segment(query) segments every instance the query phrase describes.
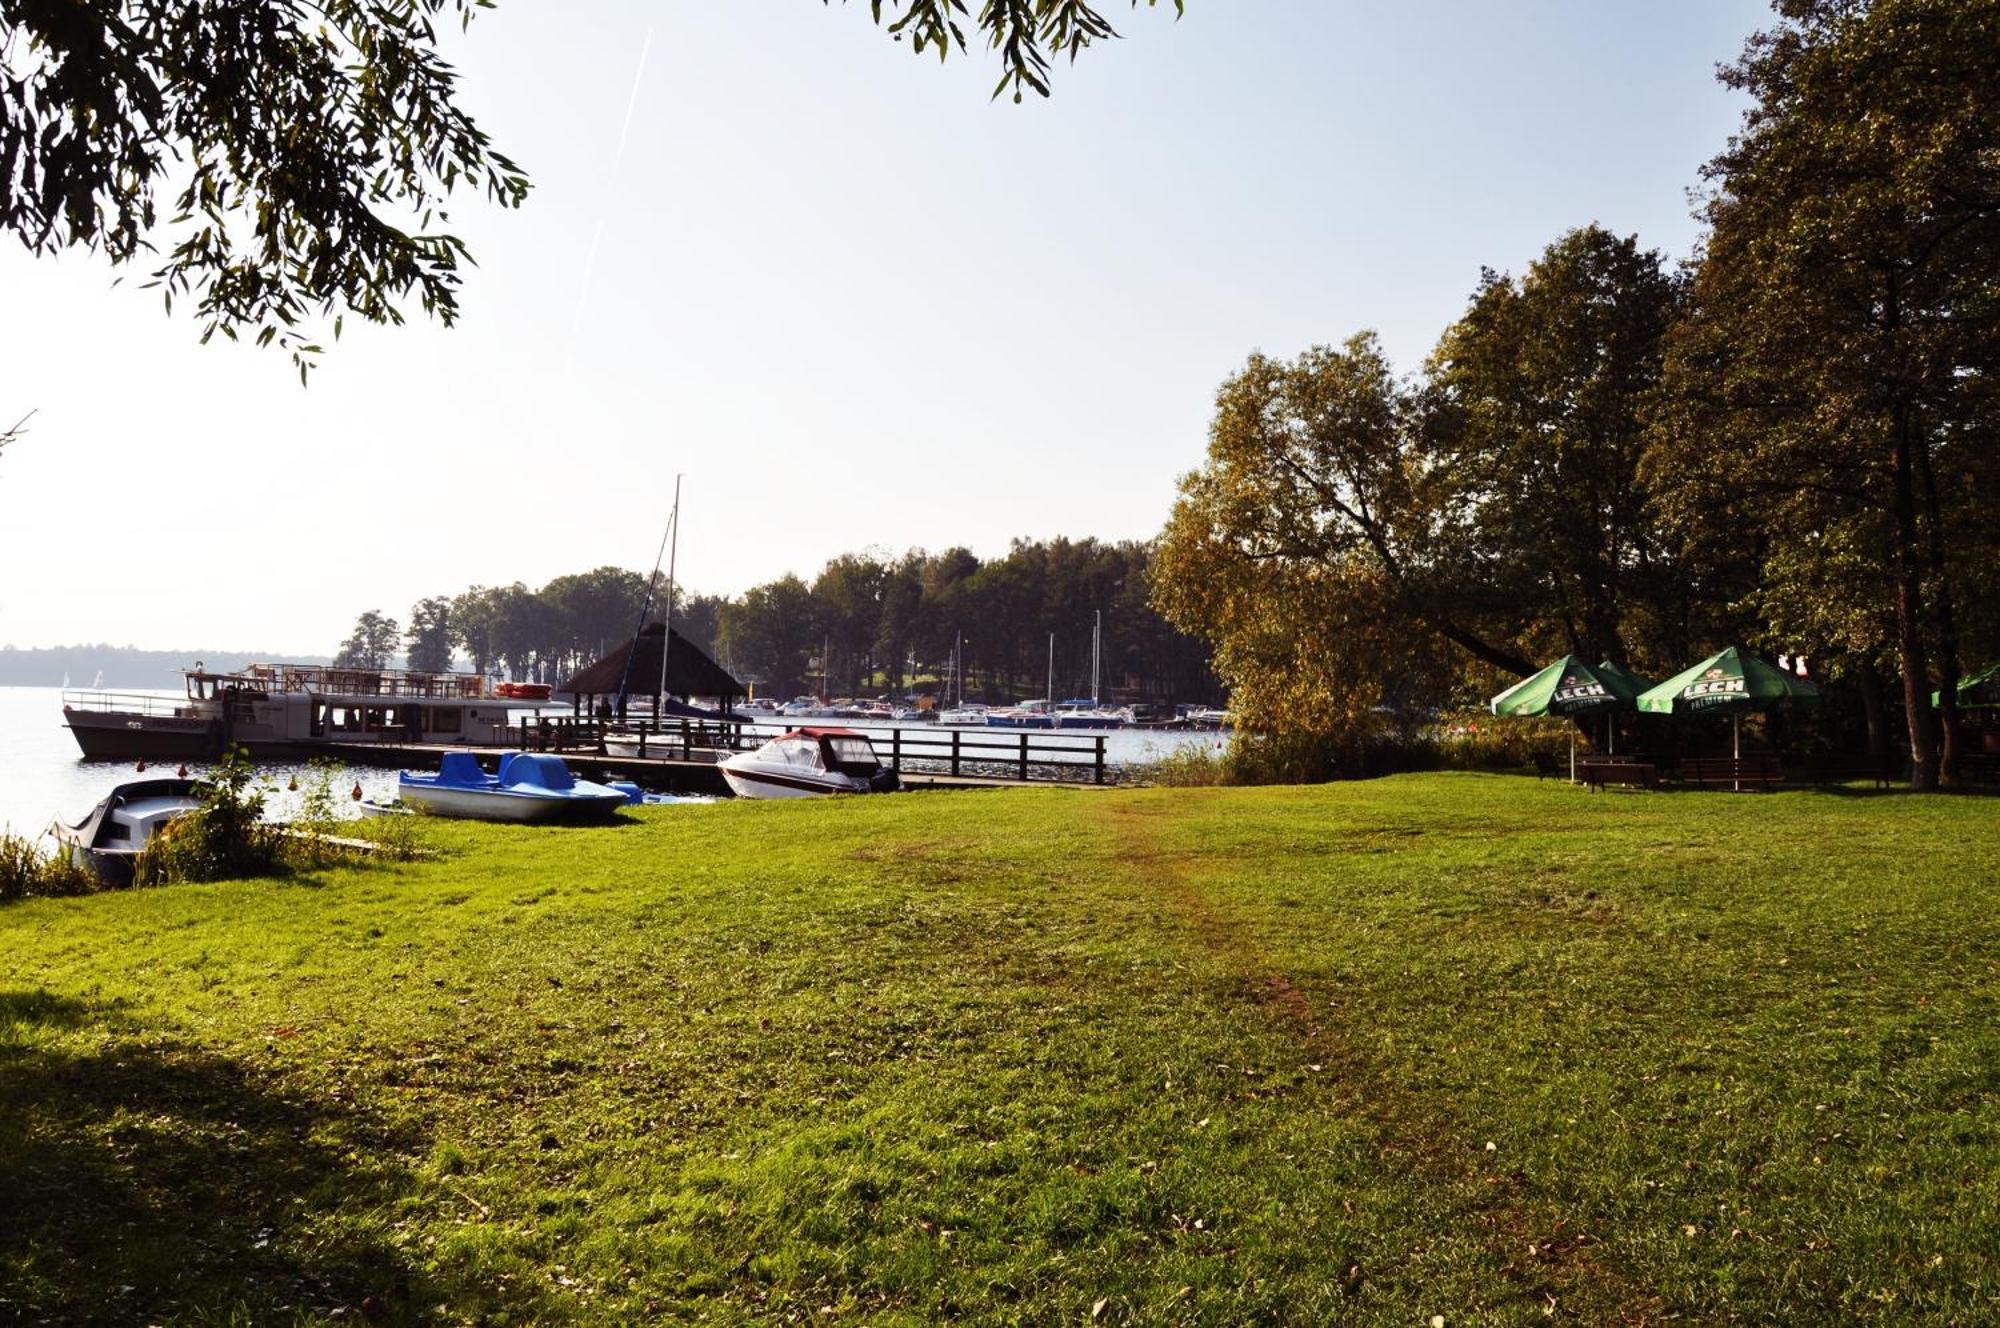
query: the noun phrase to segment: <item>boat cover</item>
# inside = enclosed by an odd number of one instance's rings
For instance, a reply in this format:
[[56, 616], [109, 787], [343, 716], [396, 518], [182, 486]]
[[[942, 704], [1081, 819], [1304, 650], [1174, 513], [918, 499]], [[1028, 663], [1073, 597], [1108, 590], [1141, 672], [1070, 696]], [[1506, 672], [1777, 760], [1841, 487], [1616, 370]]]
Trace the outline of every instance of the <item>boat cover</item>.
[[58, 818], [52, 827], [60, 830], [59, 838], [91, 848], [99, 847], [105, 821], [114, 808], [144, 799], [156, 798], [205, 797], [211, 786], [204, 781], [181, 778], [164, 778], [129, 782], [117, 786], [82, 818], [72, 823]]
[[439, 770], [434, 782], [442, 786], [466, 788], [492, 787], [499, 782], [495, 776], [487, 774], [479, 765], [475, 756], [468, 752], [450, 752], [441, 757]]
[[503, 758], [499, 772], [498, 782], [502, 787], [561, 792], [576, 788], [576, 781], [560, 757], [545, 754], [513, 753]]

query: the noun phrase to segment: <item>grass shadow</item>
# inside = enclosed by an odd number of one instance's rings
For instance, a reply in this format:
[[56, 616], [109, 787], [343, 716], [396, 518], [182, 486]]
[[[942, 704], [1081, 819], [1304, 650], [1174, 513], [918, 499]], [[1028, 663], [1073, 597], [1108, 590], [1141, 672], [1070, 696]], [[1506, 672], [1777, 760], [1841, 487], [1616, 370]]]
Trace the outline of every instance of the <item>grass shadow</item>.
[[412, 1154], [362, 1114], [344, 1106], [290, 1096], [241, 1063], [155, 1035], [105, 1041], [59, 1036], [65, 1030], [123, 1028], [118, 1010], [36, 992], [0, 992], [0, 1259], [0, 1322], [284, 1321], [341, 1312], [392, 1322], [416, 1320], [438, 1295], [368, 1221], [350, 1220], [382, 1209], [413, 1190], [414, 1179], [390, 1160]]

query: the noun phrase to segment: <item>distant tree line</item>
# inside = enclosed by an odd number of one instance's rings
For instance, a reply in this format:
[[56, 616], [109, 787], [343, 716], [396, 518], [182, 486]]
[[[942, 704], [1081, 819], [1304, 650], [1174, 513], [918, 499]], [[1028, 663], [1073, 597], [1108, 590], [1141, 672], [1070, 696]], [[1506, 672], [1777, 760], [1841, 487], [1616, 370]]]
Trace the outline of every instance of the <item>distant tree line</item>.
[[1211, 642], [1238, 707], [1264, 735], [1275, 767], [1304, 775], [1342, 769], [1384, 706], [1396, 710], [1478, 700], [1562, 652], [1619, 660], [1660, 678], [1732, 640], [1799, 657], [1860, 721], [1874, 750], [1908, 742], [1918, 788], [1949, 779], [1957, 756], [1953, 689], [1965, 670], [2000, 656], [2000, 78], [2000, 0], [1785, 0], [1780, 26], [1755, 38], [1724, 80], [1756, 99], [1742, 130], [1705, 171], [1707, 239], [1699, 257], [1677, 271], [1635, 241], [1592, 225], [1562, 236], [1518, 277], [1488, 272], [1417, 376], [1399, 377], [1370, 333], [1284, 361], [1255, 355], [1219, 390], [1207, 464], [1186, 478], [1159, 552], [1156, 600], [1171, 621]]
[[[790, 574], [732, 597], [677, 592], [674, 629], [764, 695], [905, 693], [915, 687], [937, 694], [948, 684], [957, 650], [967, 699], [1009, 700], [1045, 692], [1052, 635], [1057, 689], [1063, 696], [1088, 692], [1094, 626], [1102, 613], [1101, 677], [1106, 694], [1207, 702], [1222, 698], [1205, 646], [1169, 624], [1152, 605], [1152, 548], [1146, 543], [1058, 539], [1016, 540], [1004, 556], [983, 561], [969, 551], [844, 554], [829, 561], [811, 581]], [[608, 566], [553, 579], [538, 590], [515, 584], [424, 598], [411, 607], [407, 627], [375, 609], [362, 614], [335, 658], [342, 664], [382, 668], [402, 650], [412, 668], [442, 671], [461, 655], [475, 671], [554, 683], [632, 639], [650, 590], [650, 621], [663, 617], [665, 587], [636, 572]]]

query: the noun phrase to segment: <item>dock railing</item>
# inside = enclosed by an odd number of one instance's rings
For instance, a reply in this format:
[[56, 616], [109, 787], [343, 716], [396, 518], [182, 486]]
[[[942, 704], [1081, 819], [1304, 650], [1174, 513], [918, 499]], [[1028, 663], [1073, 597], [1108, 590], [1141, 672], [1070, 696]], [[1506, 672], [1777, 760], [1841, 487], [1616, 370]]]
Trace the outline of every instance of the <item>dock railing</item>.
[[[1116, 781], [1117, 772], [1107, 759], [1107, 734], [1073, 731], [897, 727], [854, 729], [869, 738], [879, 758], [897, 772], [1015, 780], [1019, 782], [1085, 782], [1101, 785]], [[517, 727], [522, 750], [606, 754], [606, 739], [633, 746], [633, 757], [691, 762], [712, 761], [760, 746], [775, 734], [751, 731], [748, 726], [684, 719], [656, 725], [646, 721], [617, 731], [602, 721], [584, 718], [521, 716]]]

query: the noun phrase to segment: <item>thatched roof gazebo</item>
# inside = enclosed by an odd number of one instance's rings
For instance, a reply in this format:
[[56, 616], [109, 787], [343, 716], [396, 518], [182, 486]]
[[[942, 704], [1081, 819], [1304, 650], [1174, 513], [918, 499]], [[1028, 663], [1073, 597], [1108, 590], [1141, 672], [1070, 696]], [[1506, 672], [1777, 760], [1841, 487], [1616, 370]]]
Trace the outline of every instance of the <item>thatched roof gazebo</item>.
[[698, 647], [687, 641], [678, 631], [673, 632], [671, 649], [667, 652], [666, 689], [669, 698], [663, 709], [660, 695], [662, 648], [668, 629], [660, 622], [646, 623], [636, 639], [601, 657], [560, 684], [557, 691], [575, 696], [578, 708], [595, 710], [600, 697], [615, 705], [622, 691], [627, 698], [650, 697], [655, 715], [674, 715], [677, 709], [691, 716], [704, 713], [673, 704], [670, 697], [716, 697], [723, 713], [732, 710], [735, 700], [747, 694], [746, 688]]

